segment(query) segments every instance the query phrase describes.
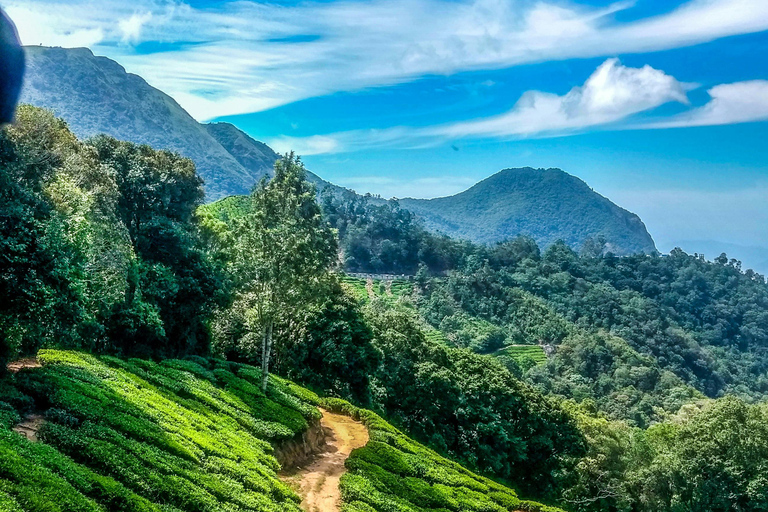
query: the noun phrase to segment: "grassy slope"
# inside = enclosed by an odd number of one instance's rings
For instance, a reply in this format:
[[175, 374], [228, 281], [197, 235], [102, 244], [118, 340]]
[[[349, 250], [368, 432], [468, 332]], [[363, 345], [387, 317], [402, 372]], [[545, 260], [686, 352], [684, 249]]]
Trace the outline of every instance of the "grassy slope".
[[498, 356], [502, 355], [506, 355], [511, 357], [518, 362], [528, 358], [537, 364], [542, 364], [546, 362], [546, 355], [542, 347], [538, 345], [514, 345], [512, 346], [508, 346], [493, 354]]
[[[506, 347], [493, 354], [496, 355], [506, 355], [511, 357], [519, 363], [528, 358], [536, 364], [542, 364], [546, 362], [546, 356], [543, 349], [540, 345], [529, 345], [523, 346], [515, 345]], [[411, 296], [413, 292], [413, 284], [408, 281], [401, 281], [395, 280], [390, 287], [392, 295], [382, 294], [380, 290], [381, 282], [375, 280], [373, 288], [375, 295], [391, 303], [395, 303], [401, 297]], [[348, 276], [343, 276], [342, 281], [348, 288], [356, 299], [364, 303], [368, 301], [368, 294], [366, 288], [366, 283], [364, 279]], [[428, 339], [448, 345], [449, 341], [443, 332], [425, 323], [424, 328], [425, 335]]]
[[[346, 512], [380, 512], [540, 510], [539, 504], [521, 502], [511, 490], [472, 473], [409, 439], [370, 411], [359, 410], [342, 401], [324, 399], [292, 383], [273, 377], [266, 396], [258, 390], [259, 370], [245, 365], [199, 359], [158, 363], [93, 356], [76, 352], [47, 350], [38, 355], [45, 367], [0, 381], [0, 512], [33, 511], [299, 511], [297, 495], [276, 477], [277, 465], [270, 443], [295, 437], [321, 416], [315, 405], [345, 410], [365, 421], [371, 433], [371, 443], [353, 453], [347, 463], [350, 472], [341, 482]], [[42, 443], [32, 443], [9, 429], [32, 405], [32, 398], [38, 408], [45, 410], [48, 422], [39, 433]]]

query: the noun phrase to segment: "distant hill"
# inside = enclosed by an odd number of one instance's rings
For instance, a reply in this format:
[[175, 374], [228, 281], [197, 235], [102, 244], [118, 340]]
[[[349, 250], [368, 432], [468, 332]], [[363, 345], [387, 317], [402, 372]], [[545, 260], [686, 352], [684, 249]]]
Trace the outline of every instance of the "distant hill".
[[231, 124], [221, 123], [206, 125], [198, 123], [171, 97], [150, 85], [141, 77], [128, 73], [118, 63], [105, 57], [94, 56], [90, 50], [83, 48], [69, 49], [32, 46], [25, 48], [28, 64], [21, 102], [52, 109], [59, 116], [65, 119], [74, 133], [80, 137], [88, 137], [102, 132], [122, 140], [147, 144], [159, 149], [171, 149], [193, 160], [205, 182], [207, 198], [211, 200], [230, 195], [248, 193], [253, 184], [270, 172], [277, 156], [269, 147], [252, 139]]
[[504, 169], [463, 192], [452, 196], [433, 199], [400, 199], [400, 205], [416, 214], [430, 230], [442, 232], [451, 236], [486, 243], [500, 241], [522, 234], [532, 236], [542, 248], [560, 240], [578, 250], [587, 238], [603, 235], [608, 243], [606, 249], [619, 255], [643, 252], [649, 253], [656, 250], [654, 242], [640, 218], [593, 191], [585, 182], [558, 169]]

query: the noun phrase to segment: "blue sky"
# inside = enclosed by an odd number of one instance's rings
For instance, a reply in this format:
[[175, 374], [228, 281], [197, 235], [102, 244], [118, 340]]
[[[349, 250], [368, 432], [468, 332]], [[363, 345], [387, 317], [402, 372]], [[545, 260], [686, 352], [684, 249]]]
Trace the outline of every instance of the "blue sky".
[[278, 150], [297, 149], [310, 169], [334, 183], [387, 196], [431, 197], [455, 193], [505, 167], [558, 167], [587, 181], [594, 189], [641, 216], [663, 251], [682, 240], [717, 240], [734, 244], [768, 247], [768, 0], [643, 0], [610, 2], [595, 0], [400, 0], [296, 2], [116, 0], [0, 0], [18, 24], [23, 43], [89, 47], [114, 59], [174, 97], [198, 120], [227, 120]]

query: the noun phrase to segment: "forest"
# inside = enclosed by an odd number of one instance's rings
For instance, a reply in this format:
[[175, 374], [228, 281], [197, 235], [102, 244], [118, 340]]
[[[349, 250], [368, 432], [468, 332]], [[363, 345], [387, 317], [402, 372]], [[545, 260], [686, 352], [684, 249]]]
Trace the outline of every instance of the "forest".
[[[296, 498], [278, 482], [262, 440], [292, 436], [304, 429], [320, 405], [349, 412], [369, 424], [377, 439], [347, 460], [350, 472], [342, 484], [348, 512], [403, 510], [546, 510], [546, 505], [521, 503], [517, 495], [571, 511], [756, 511], [768, 509], [768, 288], [765, 278], [723, 255], [713, 262], [680, 252], [615, 257], [600, 238], [588, 241], [578, 254], [561, 242], [542, 248], [526, 236], [487, 246], [428, 233], [411, 213], [398, 205], [331, 191], [318, 197], [298, 156], [287, 153], [276, 164], [273, 178], [260, 181], [251, 194], [203, 206], [203, 183], [191, 161], [174, 153], [99, 136], [81, 142], [49, 111], [22, 105], [15, 124], [0, 134], [0, 373], [8, 361], [37, 354], [46, 361], [41, 374], [5, 375], [0, 382], [0, 449], [0, 510], [135, 510], [292, 510]], [[7, 428], [35, 402], [50, 405], [44, 444], [20, 445]], [[374, 288], [344, 276], [344, 271], [372, 271], [412, 275], [411, 280]], [[59, 509], [35, 505], [34, 486], [43, 481], [73, 501]], [[230, 453], [237, 424], [256, 438], [234, 463]], [[184, 414], [193, 414], [207, 434], [197, 438]], [[163, 432], [143, 416], [163, 409]], [[103, 407], [116, 407], [104, 421], [96, 418]]]

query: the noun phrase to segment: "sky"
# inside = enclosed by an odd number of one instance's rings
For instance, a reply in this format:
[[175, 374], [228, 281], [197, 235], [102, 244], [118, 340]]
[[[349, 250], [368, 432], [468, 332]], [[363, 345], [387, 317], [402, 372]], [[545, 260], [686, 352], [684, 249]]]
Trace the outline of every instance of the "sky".
[[320, 0], [316, 1], [0, 0], [16, 24], [23, 43], [89, 48], [116, 61], [173, 97], [199, 121], [228, 121], [279, 151], [297, 150], [310, 170], [339, 185], [388, 197], [435, 197], [453, 194], [502, 169], [513, 167], [558, 167], [586, 181], [593, 189], [640, 216], [663, 252], [686, 240], [712, 240], [731, 245], [768, 247], [768, 0], [646, 0], [624, 1], [580, 0]]

